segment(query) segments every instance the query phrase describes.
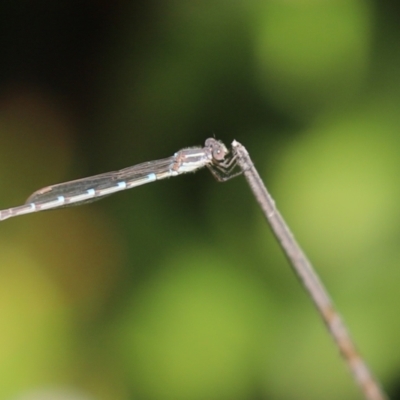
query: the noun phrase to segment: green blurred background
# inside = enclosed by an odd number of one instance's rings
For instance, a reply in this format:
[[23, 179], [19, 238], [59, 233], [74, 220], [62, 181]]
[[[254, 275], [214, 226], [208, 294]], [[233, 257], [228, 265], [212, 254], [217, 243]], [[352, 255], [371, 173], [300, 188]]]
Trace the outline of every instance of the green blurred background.
[[[400, 9], [396, 1], [381, 0], [149, 1], [2, 1], [0, 9], [0, 209], [20, 205], [37, 188], [169, 156], [182, 147], [200, 145], [213, 134], [229, 145], [235, 138], [247, 147], [280, 209], [324, 281], [368, 363], [395, 400], [400, 397], [400, 155]], [[185, 400], [240, 400], [357, 399], [362, 398], [320, 319], [293, 274], [271, 234], [242, 177], [220, 185], [206, 170], [118, 194], [91, 205], [18, 217], [0, 223], [0, 399]]]

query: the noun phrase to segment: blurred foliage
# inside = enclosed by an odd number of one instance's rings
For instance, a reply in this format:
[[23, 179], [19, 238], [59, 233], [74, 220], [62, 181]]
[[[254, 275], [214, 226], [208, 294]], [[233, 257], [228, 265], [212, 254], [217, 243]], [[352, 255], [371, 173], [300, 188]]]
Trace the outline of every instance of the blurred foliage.
[[[43, 186], [169, 156], [182, 147], [200, 145], [213, 134], [227, 144], [236, 138], [248, 149], [280, 209], [324, 281], [368, 363], [395, 399], [399, 392], [400, 340], [397, 309], [400, 274], [399, 147], [400, 143], [399, 10], [396, 2], [359, 0], [179, 1], [81, 1], [3, 2], [0, 7], [2, 61], [0, 67], [0, 208], [22, 204], [31, 192]], [[2, 222], [0, 232], [0, 399], [98, 399], [102, 400], [221, 399], [358, 399], [360, 394], [316, 312], [291, 271], [242, 178], [221, 185], [205, 171], [149, 185], [86, 206], [24, 216]]]

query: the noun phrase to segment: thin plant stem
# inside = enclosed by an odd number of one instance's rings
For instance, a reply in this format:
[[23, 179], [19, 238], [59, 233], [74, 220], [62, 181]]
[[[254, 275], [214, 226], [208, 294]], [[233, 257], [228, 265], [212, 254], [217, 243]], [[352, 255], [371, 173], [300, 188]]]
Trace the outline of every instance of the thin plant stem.
[[295, 273], [312, 299], [315, 305], [353, 375], [364, 395], [365, 399], [372, 400], [381, 400], [388, 399], [357, 350], [355, 345], [341, 317], [334, 306], [326, 290], [305, 254], [295, 239], [288, 226], [277, 209], [274, 201], [267, 190], [246, 149], [236, 141], [232, 141], [233, 155], [242, 171], [273, 232]]

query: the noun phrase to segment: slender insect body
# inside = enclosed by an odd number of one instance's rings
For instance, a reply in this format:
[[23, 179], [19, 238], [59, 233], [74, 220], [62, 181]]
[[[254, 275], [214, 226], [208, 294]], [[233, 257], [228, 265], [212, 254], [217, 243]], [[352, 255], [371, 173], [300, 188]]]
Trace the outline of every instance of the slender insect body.
[[220, 180], [221, 171], [224, 171], [223, 162], [228, 155], [228, 151], [223, 143], [213, 138], [208, 138], [204, 147], [196, 147], [183, 149], [175, 153], [172, 157], [143, 163], [117, 171], [105, 173], [86, 178], [76, 180], [45, 187], [36, 191], [29, 197], [24, 205], [11, 208], [0, 211], [0, 221], [12, 217], [40, 211], [66, 207], [88, 203], [120, 191], [136, 187], [144, 184], [190, 172], [194, 172], [206, 166], [211, 170], [216, 178]]

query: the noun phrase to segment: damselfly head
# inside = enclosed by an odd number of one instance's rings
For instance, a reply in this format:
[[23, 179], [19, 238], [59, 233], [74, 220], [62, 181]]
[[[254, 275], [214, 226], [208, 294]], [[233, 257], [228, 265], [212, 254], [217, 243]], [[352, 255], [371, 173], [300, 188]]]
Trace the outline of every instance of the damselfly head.
[[208, 138], [205, 143], [205, 147], [210, 149], [212, 154], [213, 159], [217, 161], [223, 161], [226, 156], [229, 152], [224, 143], [213, 138]]

